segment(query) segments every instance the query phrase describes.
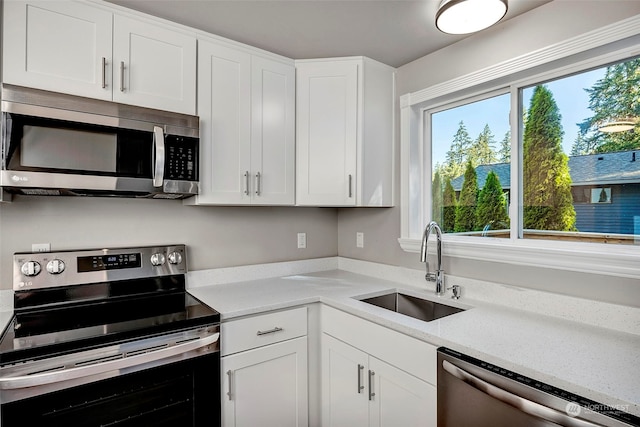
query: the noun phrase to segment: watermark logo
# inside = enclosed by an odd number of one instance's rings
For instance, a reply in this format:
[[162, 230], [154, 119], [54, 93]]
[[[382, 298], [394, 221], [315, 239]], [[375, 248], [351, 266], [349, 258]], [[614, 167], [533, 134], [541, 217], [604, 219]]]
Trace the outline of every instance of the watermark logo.
[[575, 402], [570, 402], [566, 404], [565, 410], [568, 415], [572, 417], [576, 417], [580, 415], [583, 410], [587, 413], [592, 412], [599, 413], [607, 415], [612, 414], [616, 414], [622, 412], [628, 412], [629, 408], [629, 405], [615, 405], [595, 404], [581, 405]]
[[581, 410], [581, 406], [577, 403], [573, 402], [569, 402], [566, 406], [565, 410], [568, 415], [572, 417], [576, 417], [580, 414]]

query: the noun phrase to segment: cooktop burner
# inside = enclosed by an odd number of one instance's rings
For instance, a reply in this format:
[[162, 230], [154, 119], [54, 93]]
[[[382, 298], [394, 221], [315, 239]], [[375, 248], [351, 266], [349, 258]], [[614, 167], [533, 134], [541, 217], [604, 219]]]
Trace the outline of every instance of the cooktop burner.
[[[220, 314], [185, 291], [185, 267], [181, 272], [163, 265], [154, 266], [152, 260], [158, 261], [169, 258], [156, 248], [139, 248], [134, 250], [103, 250], [109, 254], [87, 255], [83, 252], [47, 254], [15, 254], [20, 260], [14, 265], [15, 313], [0, 339], [0, 364], [12, 363], [101, 346], [108, 343], [119, 342], [216, 323], [220, 321]], [[38, 267], [22, 267], [30, 262], [41, 264], [51, 264], [52, 260], [63, 264], [65, 272], [78, 266], [78, 270], [69, 274], [70, 282], [78, 281], [77, 275], [93, 275], [98, 279], [113, 276], [119, 277], [134, 276], [130, 279], [63, 285], [59, 273], [54, 278], [57, 286], [51, 286], [42, 279], [34, 285], [35, 281], [26, 279], [22, 273], [16, 285], [16, 271], [31, 273]], [[170, 247], [168, 251], [182, 251], [180, 262], [184, 263], [184, 247]], [[124, 252], [124, 256], [114, 255], [113, 251]], [[145, 268], [147, 273], [140, 274]], [[100, 270], [103, 274], [95, 275]]]

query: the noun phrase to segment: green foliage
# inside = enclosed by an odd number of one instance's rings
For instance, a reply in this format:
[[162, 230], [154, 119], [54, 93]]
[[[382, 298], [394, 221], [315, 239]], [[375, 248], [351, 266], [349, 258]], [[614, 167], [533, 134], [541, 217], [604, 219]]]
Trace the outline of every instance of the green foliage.
[[504, 229], [509, 227], [509, 218], [507, 210], [507, 201], [498, 177], [492, 170], [487, 177], [484, 185], [478, 196], [476, 212], [476, 229], [482, 230], [487, 225], [492, 229]]
[[470, 161], [467, 164], [464, 176], [464, 180], [456, 210], [454, 232], [461, 232], [474, 231], [475, 227], [475, 214], [478, 190], [477, 187], [477, 175], [474, 167]]
[[525, 229], [575, 231], [575, 212], [571, 192], [571, 181], [568, 165], [568, 158], [562, 150], [562, 139], [563, 133], [559, 111], [552, 94], [545, 86], [539, 85], [534, 90], [524, 130], [523, 151], [523, 198], [524, 206], [523, 223]]
[[571, 154], [578, 155], [631, 150], [640, 148], [640, 129], [637, 125], [632, 131], [613, 133], [605, 133], [598, 130], [599, 124], [615, 119], [630, 117], [636, 118], [640, 116], [640, 59], [635, 59], [607, 67], [604, 77], [599, 80], [589, 89], [585, 89], [589, 96], [589, 107], [594, 113], [592, 117], [588, 118], [578, 125], [580, 129], [579, 134], [573, 146]]
[[443, 189], [441, 177], [440, 173], [436, 171], [433, 178], [432, 187], [432, 220], [437, 222], [439, 224], [443, 224]]
[[502, 163], [510, 163], [511, 159], [511, 131], [507, 131], [504, 137], [500, 143], [500, 148], [497, 154], [498, 161]]
[[464, 162], [472, 142], [472, 140], [465, 126], [463, 121], [460, 121], [458, 129], [454, 135], [450, 149], [446, 153], [446, 163], [440, 167], [439, 170], [443, 178], [449, 178], [453, 179], [461, 175], [464, 170]]
[[456, 194], [451, 182], [451, 179], [447, 177], [445, 181], [442, 204], [443, 202], [443, 215], [441, 227], [442, 231], [446, 233], [450, 233], [455, 231], [456, 208], [457, 206]]
[[493, 149], [493, 145], [495, 144], [495, 139], [493, 134], [492, 134], [488, 124], [486, 124], [483, 130], [478, 137], [473, 143], [469, 150], [467, 158], [474, 166], [490, 164], [497, 162], [497, 157]]

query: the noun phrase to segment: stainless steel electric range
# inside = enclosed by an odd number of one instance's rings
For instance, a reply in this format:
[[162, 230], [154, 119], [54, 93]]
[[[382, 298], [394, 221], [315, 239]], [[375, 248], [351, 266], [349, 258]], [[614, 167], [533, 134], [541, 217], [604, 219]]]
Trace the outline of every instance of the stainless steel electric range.
[[32, 424], [51, 426], [220, 426], [219, 313], [186, 292], [187, 253], [184, 245], [163, 246], [36, 253], [18, 253], [14, 255], [14, 315], [0, 338], [0, 424], [4, 427]]

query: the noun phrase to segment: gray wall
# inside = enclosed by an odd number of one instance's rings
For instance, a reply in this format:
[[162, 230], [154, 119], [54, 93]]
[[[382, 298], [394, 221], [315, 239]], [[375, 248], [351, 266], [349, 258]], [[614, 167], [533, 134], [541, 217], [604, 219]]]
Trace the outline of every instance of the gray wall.
[[[183, 243], [188, 245], [189, 269], [193, 270], [324, 257], [337, 255], [337, 209], [286, 207], [213, 207], [183, 206], [180, 201], [163, 200], [110, 199], [106, 198], [32, 197], [14, 197], [14, 202], [0, 204], [0, 289], [10, 289], [12, 285], [12, 256], [14, 252], [31, 251], [31, 243], [51, 243], [52, 250], [140, 245]], [[307, 249], [297, 249], [297, 232], [307, 232]]]
[[[469, 37], [455, 44], [399, 68], [397, 75], [397, 95], [414, 92], [525, 54], [640, 13], [640, 2], [636, 1], [570, 0], [556, 0], [488, 30]], [[450, 258], [443, 259], [445, 270], [448, 274], [526, 287], [564, 294], [640, 307], [640, 280], [576, 273], [571, 272]], [[425, 265], [418, 263], [418, 255], [404, 252], [396, 241], [400, 234], [400, 209], [396, 207], [387, 209], [340, 209], [338, 215], [338, 252], [340, 256], [418, 269], [423, 269]], [[400, 195], [399, 154], [400, 129], [396, 128], [396, 194]], [[356, 248], [356, 232], [364, 232], [364, 248]], [[396, 122], [399, 123], [399, 107]]]

